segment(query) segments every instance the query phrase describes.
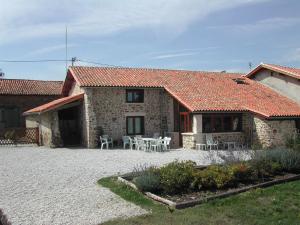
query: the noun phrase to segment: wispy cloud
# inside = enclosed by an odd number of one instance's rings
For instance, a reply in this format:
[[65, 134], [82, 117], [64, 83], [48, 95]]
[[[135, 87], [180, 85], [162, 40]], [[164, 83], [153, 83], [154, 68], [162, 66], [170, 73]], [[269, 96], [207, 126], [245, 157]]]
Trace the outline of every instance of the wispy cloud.
[[170, 54], [161, 55], [153, 57], [152, 59], [165, 59], [179, 57], [190, 56], [195, 55], [200, 53], [197, 52], [192, 52], [188, 53], [184, 53]]
[[230, 30], [232, 31], [241, 33], [246, 32], [247, 34], [251, 33], [255, 33], [259, 32], [272, 30], [276, 29], [280, 29], [300, 24], [300, 17], [298, 18], [286, 18], [277, 17], [273, 18], [270, 18], [257, 21], [253, 23], [243, 24], [234, 24], [219, 26], [211, 26], [207, 28], [214, 29], [223, 29]]
[[[66, 48], [65, 44], [60, 44], [62, 45], [57, 45], [49, 46], [42, 48], [36, 49], [32, 51], [25, 55], [28, 56], [36, 56], [43, 55], [54, 52], [58, 51], [63, 50]], [[78, 45], [72, 44], [68, 44], [68, 48], [71, 48], [76, 46]]]
[[196, 55], [205, 52], [210, 52], [220, 48], [219, 46], [207, 46], [209, 47], [195, 48], [189, 48], [178, 50], [166, 51], [152, 52], [147, 54], [147, 56], [151, 59], [166, 59], [170, 58], [183, 57]]
[[210, 14], [223, 10], [247, 4], [261, 2], [267, 0], [213, 0], [209, 1], [205, 0], [142, 0], [116, 0], [112, 1], [106, 0], [88, 0], [84, 1], [76, 0], [55, 0], [49, 1], [33, 0], [29, 1], [25, 0], [12, 0], [8, 1], [1, 1], [0, 13], [1, 17], [0, 24], [0, 39], [1, 43], [16, 41], [32, 38], [55, 37], [64, 34], [65, 25], [68, 25], [71, 34], [79, 36], [98, 36], [112, 34], [123, 31], [138, 28], [144, 28], [168, 32], [171, 32], [177, 35], [185, 31], [190, 24], [205, 17]]
[[282, 60], [285, 62], [298, 62], [299, 64], [300, 60], [300, 48], [294, 48], [284, 55]]

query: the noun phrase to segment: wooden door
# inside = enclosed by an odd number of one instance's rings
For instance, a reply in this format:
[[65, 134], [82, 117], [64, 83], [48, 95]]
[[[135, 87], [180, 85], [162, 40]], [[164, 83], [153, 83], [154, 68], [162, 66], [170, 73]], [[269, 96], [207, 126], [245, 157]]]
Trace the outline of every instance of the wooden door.
[[188, 112], [180, 112], [180, 133], [192, 132], [191, 131], [191, 125], [190, 116]]
[[179, 143], [181, 147], [182, 145], [182, 133], [184, 133], [191, 132], [192, 128], [191, 117], [189, 112], [180, 112], [180, 121], [179, 125], [180, 123], [179, 136]]

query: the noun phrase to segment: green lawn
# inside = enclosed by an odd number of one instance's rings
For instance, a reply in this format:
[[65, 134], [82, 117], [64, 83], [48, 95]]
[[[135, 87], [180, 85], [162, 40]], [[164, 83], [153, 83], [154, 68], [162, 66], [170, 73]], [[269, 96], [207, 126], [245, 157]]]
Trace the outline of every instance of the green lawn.
[[119, 219], [103, 223], [106, 225], [118, 224], [123, 225], [133, 224], [138, 225], [164, 225], [168, 224], [173, 225], [222, 225], [233, 224], [252, 225], [256, 224], [267, 225], [287, 225], [300, 224], [300, 181], [296, 181], [275, 186], [264, 189], [257, 189], [224, 199], [216, 200], [194, 207], [181, 210], [175, 210], [172, 214], [166, 206], [156, 203], [146, 198], [141, 194], [128, 187], [116, 182], [114, 178], [105, 178], [98, 181], [99, 184], [106, 187], [126, 200], [134, 203], [152, 212], [147, 215], [125, 219]]

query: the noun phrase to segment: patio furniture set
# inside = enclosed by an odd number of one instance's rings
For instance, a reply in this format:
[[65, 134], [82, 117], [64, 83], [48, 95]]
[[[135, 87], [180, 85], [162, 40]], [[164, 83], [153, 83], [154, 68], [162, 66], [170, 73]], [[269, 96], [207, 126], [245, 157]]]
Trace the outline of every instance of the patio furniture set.
[[[156, 134], [154, 134], [153, 137], [142, 137], [141, 135], [137, 135], [133, 137], [127, 136], [123, 136], [122, 139], [123, 145], [123, 149], [125, 149], [128, 147], [132, 150], [140, 150], [148, 152], [154, 151], [157, 152], [161, 152], [168, 151], [170, 148], [171, 137], [165, 137], [163, 138]], [[100, 139], [101, 151], [105, 146], [107, 150], [109, 147], [113, 148], [113, 139], [107, 135], [102, 135], [101, 137], [100, 135]]]
[[248, 145], [241, 140], [239, 141], [219, 141], [213, 138], [212, 134], [207, 134], [205, 135], [206, 143], [196, 143], [196, 150], [217, 150], [221, 149], [234, 150], [243, 149], [247, 149]]

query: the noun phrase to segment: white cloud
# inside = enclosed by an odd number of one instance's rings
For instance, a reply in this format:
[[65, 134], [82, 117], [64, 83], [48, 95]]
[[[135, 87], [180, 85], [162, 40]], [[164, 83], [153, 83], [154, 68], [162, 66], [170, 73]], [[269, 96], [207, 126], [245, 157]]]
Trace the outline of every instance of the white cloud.
[[243, 24], [230, 25], [218, 26], [211, 26], [208, 28], [215, 29], [223, 29], [230, 30], [241, 33], [245, 33], [246, 32], [247, 34], [251, 33], [255, 33], [277, 29], [281, 29], [287, 27], [293, 26], [299, 24], [300, 24], [300, 17], [298, 18], [286, 18], [277, 17], [273, 18], [270, 18], [262, 20], [257, 21], [253, 23]]
[[54, 0], [50, 1], [42, 0], [0, 0], [0, 13], [1, 17], [0, 24], [0, 43], [16, 41], [33, 38], [39, 38], [63, 35], [65, 29], [65, 25], [68, 25], [70, 33], [74, 35], [91, 36], [101, 36], [135, 28], [142, 28], [170, 32], [177, 34], [184, 32], [191, 23], [208, 15], [217, 11], [223, 10], [251, 3], [261, 2], [267, 0], [213, 0], [209, 1], [205, 0], [142, 0], [144, 1], [136, 0], [87, 0], [83, 1], [77, 0]]
[[146, 54], [150, 56], [150, 59], [165, 59], [178, 57], [182, 57], [196, 55], [204, 52], [211, 51], [221, 48], [217, 46], [210, 46], [212, 47], [194, 48], [190, 48], [178, 50], [155, 52], [154, 52]]
[[296, 48], [290, 51], [286, 54], [284, 55], [282, 60], [285, 62], [298, 62], [299, 64], [300, 60], [300, 48]]
[[197, 52], [192, 52], [188, 53], [182, 53], [168, 54], [156, 56], [151, 59], [165, 59], [179, 57], [190, 56], [195, 55], [200, 53]]
[[[65, 44], [60, 44], [62, 45], [55, 45], [42, 48], [36, 49], [32, 51], [25, 55], [28, 56], [34, 56], [43, 55], [49, 53], [55, 52], [57, 51], [64, 50], [66, 48]], [[68, 48], [71, 48], [76, 46], [78, 45], [72, 44], [68, 44]]]

